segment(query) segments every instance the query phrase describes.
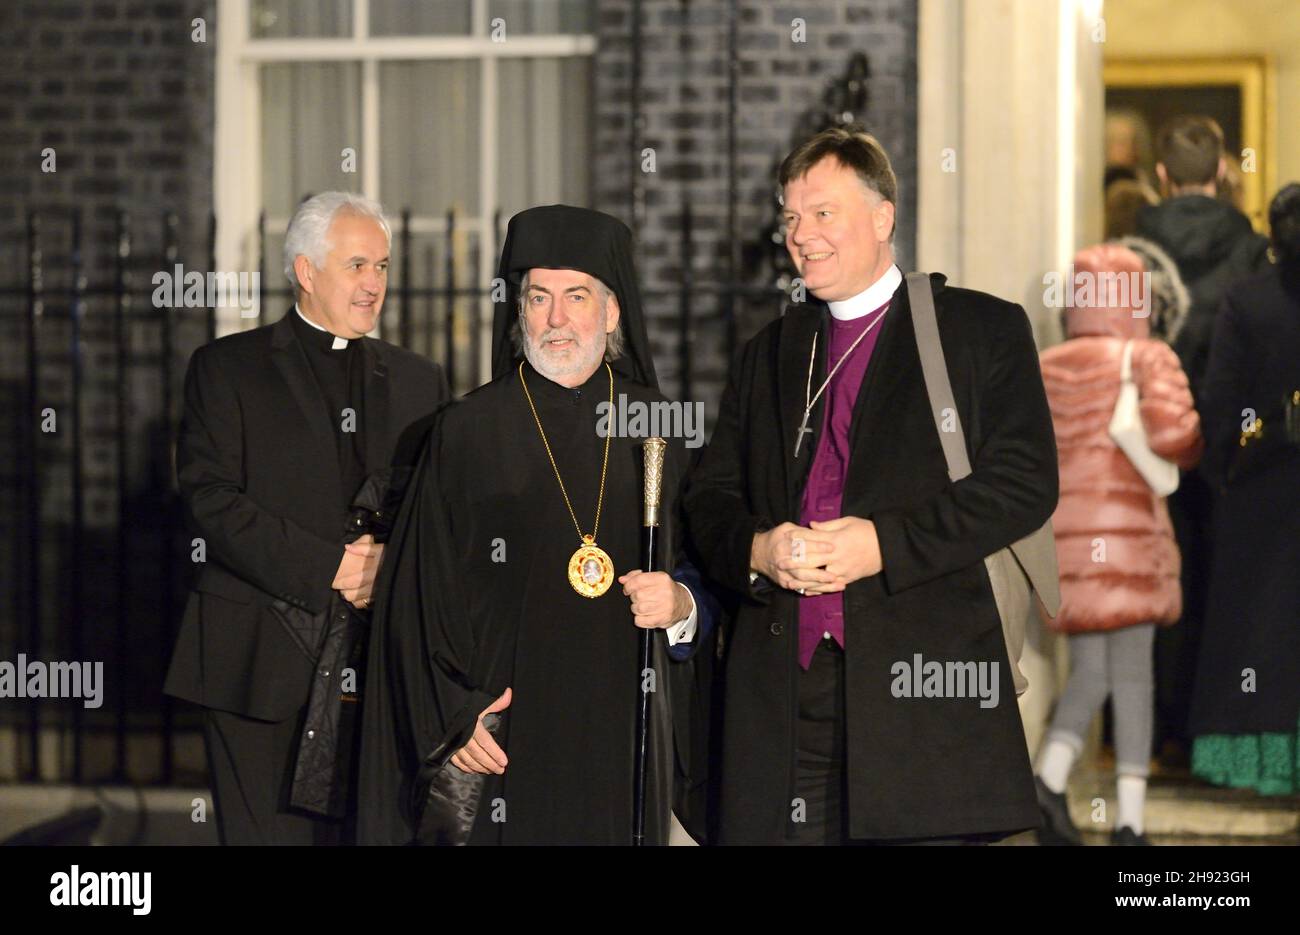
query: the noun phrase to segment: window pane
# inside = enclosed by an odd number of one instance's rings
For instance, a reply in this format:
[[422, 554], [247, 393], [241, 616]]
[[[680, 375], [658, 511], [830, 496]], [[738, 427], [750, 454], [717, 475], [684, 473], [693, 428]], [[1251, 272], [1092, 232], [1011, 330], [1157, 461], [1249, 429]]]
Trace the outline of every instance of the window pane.
[[589, 176], [591, 133], [591, 71], [589, 58], [510, 59], [498, 61], [498, 202], [504, 219], [528, 206], [560, 202], [584, 206], [590, 202]]
[[285, 234], [283, 229], [267, 230], [264, 240], [261, 271], [262, 275], [261, 284], [265, 304], [260, 311], [262, 323], [275, 322], [294, 301], [293, 287], [285, 276], [283, 269], [283, 249]]
[[345, 37], [352, 35], [352, 0], [252, 0], [250, 7], [250, 30], [253, 38]]
[[370, 0], [370, 34], [374, 36], [429, 35], [469, 35], [472, 23], [472, 0]]
[[[368, 155], [360, 151], [360, 66], [356, 63], [290, 63], [265, 65], [262, 72], [262, 137], [263, 203], [269, 215], [288, 218], [304, 196], [327, 190], [360, 191], [360, 161]], [[356, 171], [344, 171], [344, 148], [356, 150]]]
[[[292, 288], [283, 271], [283, 247], [285, 236], [283, 230], [266, 230], [263, 241], [262, 264], [260, 268], [262, 275], [261, 285], [264, 291], [273, 294], [278, 290], [288, 290]], [[270, 307], [264, 310], [264, 314], [269, 315], [281, 307], [287, 305], [290, 300], [283, 296], [274, 296], [269, 299]]]
[[440, 216], [453, 206], [462, 217], [480, 211], [479, 166], [480, 102], [480, 64], [476, 61], [453, 61], [385, 62], [380, 65], [380, 131], [382, 143], [380, 195], [387, 208], [396, 215], [405, 206], [417, 214]]
[[[445, 233], [411, 233], [409, 240], [409, 269], [404, 263], [404, 252], [399, 219], [394, 218], [393, 260], [383, 312], [384, 338], [441, 362], [447, 362], [449, 322], [457, 392], [469, 390], [487, 378], [478, 365], [490, 346], [491, 292], [484, 287], [494, 273], [495, 259], [484, 252], [478, 234], [458, 219], [456, 231], [450, 240]], [[404, 317], [409, 339], [403, 340]], [[403, 287], [409, 275], [409, 296]]]
[[499, 18], [504, 20], [507, 39], [512, 34], [585, 34], [594, 32], [591, 0], [489, 0], [489, 21]]

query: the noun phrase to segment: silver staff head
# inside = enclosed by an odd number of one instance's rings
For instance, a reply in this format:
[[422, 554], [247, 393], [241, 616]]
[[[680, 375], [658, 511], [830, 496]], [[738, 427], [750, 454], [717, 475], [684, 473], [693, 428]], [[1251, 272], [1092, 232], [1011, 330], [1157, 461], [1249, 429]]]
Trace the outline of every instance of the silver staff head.
[[658, 526], [664, 455], [667, 446], [663, 438], [651, 437], [644, 441], [644, 526]]

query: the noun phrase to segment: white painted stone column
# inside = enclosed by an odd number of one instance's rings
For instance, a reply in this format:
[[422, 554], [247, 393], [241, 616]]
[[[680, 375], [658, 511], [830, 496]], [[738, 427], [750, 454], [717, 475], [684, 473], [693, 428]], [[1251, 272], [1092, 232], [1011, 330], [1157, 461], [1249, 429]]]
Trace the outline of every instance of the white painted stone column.
[[[1064, 271], [1077, 250], [1102, 238], [1103, 110], [1102, 64], [1104, 31], [1101, 0], [920, 0], [918, 39], [918, 269], [943, 272], [953, 284], [992, 293], [1025, 306], [1041, 349], [1060, 340], [1059, 311], [1043, 305], [1043, 277], [1051, 271]], [[1053, 701], [1064, 682], [1064, 642], [1044, 629], [1031, 619], [1022, 665], [1032, 687], [1019, 701], [1029, 749], [1036, 752]]]

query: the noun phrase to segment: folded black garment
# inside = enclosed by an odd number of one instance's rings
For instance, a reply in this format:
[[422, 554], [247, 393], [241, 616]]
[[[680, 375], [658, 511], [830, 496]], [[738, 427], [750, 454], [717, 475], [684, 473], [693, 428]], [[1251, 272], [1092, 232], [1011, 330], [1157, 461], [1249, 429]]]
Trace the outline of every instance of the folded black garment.
[[[427, 788], [420, 808], [416, 810], [419, 820], [415, 844], [426, 846], [462, 846], [468, 843], [480, 804], [485, 774], [463, 771], [451, 762], [451, 758], [469, 739], [457, 736], [444, 743], [427, 758], [421, 773], [421, 780], [427, 771], [429, 777], [427, 785], [422, 781], [415, 788]], [[502, 715], [497, 711], [483, 716], [483, 727], [495, 737], [502, 722]]]

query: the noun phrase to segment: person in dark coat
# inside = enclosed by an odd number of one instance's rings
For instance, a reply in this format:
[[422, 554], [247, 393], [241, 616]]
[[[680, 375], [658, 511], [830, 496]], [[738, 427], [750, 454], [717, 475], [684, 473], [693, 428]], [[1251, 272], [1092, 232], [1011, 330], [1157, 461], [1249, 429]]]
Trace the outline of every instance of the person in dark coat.
[[1266, 795], [1292, 795], [1300, 790], [1297, 749], [1300, 744], [1300, 476], [1300, 184], [1291, 183], [1280, 191], [1270, 206], [1272, 267], [1232, 287], [1226, 294], [1215, 332], [1201, 408], [1208, 441], [1203, 467], [1220, 496], [1215, 509], [1215, 555], [1208, 610], [1191, 710], [1192, 772], [1215, 784], [1251, 788]]
[[1139, 211], [1136, 234], [1159, 245], [1172, 257], [1191, 298], [1190, 312], [1174, 346], [1196, 394], [1205, 373], [1216, 312], [1229, 284], [1261, 270], [1266, 264], [1267, 240], [1254, 231], [1248, 218], [1229, 203], [1215, 197], [1226, 170], [1222, 131], [1211, 118], [1188, 115], [1175, 120], [1161, 130], [1157, 140], [1157, 171], [1164, 200]]
[[382, 475], [390, 499], [401, 493], [389, 484], [400, 468], [399, 443], [412, 459], [419, 448], [407, 438], [450, 394], [442, 369], [425, 358], [366, 335], [376, 327], [385, 295], [391, 235], [379, 205], [347, 192], [325, 192], [303, 202], [287, 228], [284, 270], [298, 293], [294, 308], [272, 325], [224, 337], [195, 351], [189, 365], [177, 452], [178, 484], [203, 562], [187, 604], [164, 690], [206, 708], [205, 736], [219, 837], [224, 844], [345, 843], [354, 809], [347, 778], [355, 756], [355, 715], [364, 669], [360, 657], [373, 584], [384, 550], [372, 534], [348, 534], [354, 500], [364, 501], [363, 519], [384, 511], [384, 492], [366, 479]]
[[[878, 141], [860, 130], [834, 129], [815, 136], [788, 156], [780, 170], [788, 250], [812, 299], [794, 304], [745, 345], [731, 373], [710, 444], [690, 482], [686, 503], [689, 530], [709, 574], [742, 602], [727, 640], [718, 833], [721, 843], [841, 844], [864, 841], [950, 843], [987, 840], [1036, 826], [1040, 817], [998, 610], [983, 559], [1041, 527], [1056, 507], [1058, 478], [1053, 430], [1029, 320], [1019, 305], [947, 284], [943, 275], [931, 274], [939, 330], [974, 471], [952, 483], [923, 377], [906, 288], [891, 255], [897, 182]], [[968, 676], [964, 686], [950, 676], [961, 666]]]
[[[1164, 201], [1139, 211], [1136, 235], [1157, 243], [1174, 261], [1192, 300], [1186, 320], [1173, 345], [1188, 378], [1195, 401], [1199, 402], [1216, 314], [1222, 298], [1231, 283], [1261, 270], [1266, 264], [1267, 241], [1254, 231], [1248, 218], [1228, 202], [1216, 197], [1227, 171], [1222, 131], [1214, 120], [1201, 116], [1180, 116], [1159, 130], [1156, 143], [1157, 172]], [[1212, 494], [1201, 473], [1185, 471], [1178, 490], [1167, 499], [1182, 561], [1183, 616], [1177, 628], [1163, 629], [1156, 639], [1158, 711], [1157, 746], [1167, 746], [1176, 763], [1186, 756], [1189, 740], [1187, 720], [1196, 653], [1205, 615], [1212, 559]]]

